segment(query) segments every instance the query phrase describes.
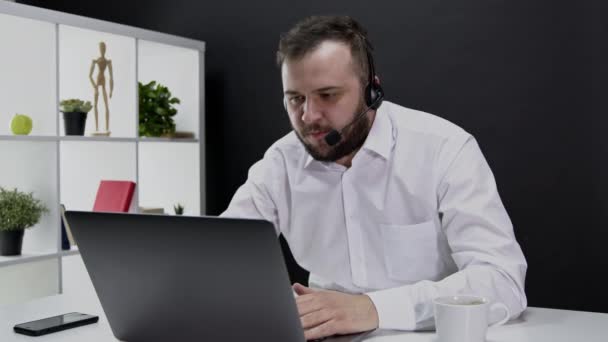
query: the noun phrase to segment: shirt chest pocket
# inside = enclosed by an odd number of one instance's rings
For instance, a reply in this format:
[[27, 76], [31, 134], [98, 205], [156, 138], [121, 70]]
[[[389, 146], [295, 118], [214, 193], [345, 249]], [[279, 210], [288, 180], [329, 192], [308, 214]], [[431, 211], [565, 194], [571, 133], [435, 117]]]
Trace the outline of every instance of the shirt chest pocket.
[[389, 278], [396, 280], [410, 282], [414, 282], [422, 280], [437, 280], [441, 272], [443, 265], [439, 251], [439, 237], [433, 220], [417, 224], [409, 225], [380, 224], [382, 242], [385, 262]]

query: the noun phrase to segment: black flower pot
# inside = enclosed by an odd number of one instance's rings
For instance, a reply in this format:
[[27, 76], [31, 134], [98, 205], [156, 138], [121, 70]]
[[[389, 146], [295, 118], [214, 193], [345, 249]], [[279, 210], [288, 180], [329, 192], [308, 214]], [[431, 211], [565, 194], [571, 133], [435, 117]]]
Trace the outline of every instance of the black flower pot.
[[84, 134], [86, 123], [87, 113], [81, 112], [63, 112], [64, 123], [65, 133], [67, 135], [78, 135], [83, 136]]
[[21, 255], [22, 246], [24, 233], [24, 230], [12, 230], [10, 231], [0, 231], [0, 255], [5, 256], [10, 256]]

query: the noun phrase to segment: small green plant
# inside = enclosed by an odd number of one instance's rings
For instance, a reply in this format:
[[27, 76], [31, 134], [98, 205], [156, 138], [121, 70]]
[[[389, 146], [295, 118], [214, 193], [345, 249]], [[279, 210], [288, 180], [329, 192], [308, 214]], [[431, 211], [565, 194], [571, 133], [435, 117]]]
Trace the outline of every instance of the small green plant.
[[167, 87], [156, 83], [156, 81], [152, 81], [144, 85], [139, 81], [139, 135], [149, 137], [172, 136], [176, 129], [173, 117], [177, 114], [177, 110], [172, 105], [179, 104], [180, 100], [172, 95]]
[[41, 201], [33, 197], [33, 193], [24, 193], [17, 190], [9, 191], [0, 186], [0, 230], [5, 231], [11, 231], [24, 230], [33, 226], [38, 223], [43, 213], [47, 213], [48, 210]]
[[89, 100], [85, 102], [81, 100], [77, 99], [69, 99], [60, 101], [59, 111], [66, 113], [77, 113], [75, 112], [83, 113], [87, 113], [93, 108]]
[[182, 204], [178, 203], [175, 205], [174, 206], [174, 210], [176, 215], [183, 215], [184, 211], [184, 206]]

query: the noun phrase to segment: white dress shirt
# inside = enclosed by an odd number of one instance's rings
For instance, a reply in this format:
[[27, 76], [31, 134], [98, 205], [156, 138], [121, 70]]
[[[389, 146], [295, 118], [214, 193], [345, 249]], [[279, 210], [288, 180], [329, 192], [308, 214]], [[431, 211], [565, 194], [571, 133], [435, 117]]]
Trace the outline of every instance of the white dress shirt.
[[471, 294], [481, 295], [506, 304], [513, 319], [527, 307], [524, 285], [527, 263], [514, 235], [511, 221], [500, 199], [493, 175], [474, 138], [456, 125], [430, 114], [409, 109], [385, 101], [378, 110], [367, 140], [354, 157], [350, 169], [336, 163], [315, 161], [306, 151], [292, 131], [270, 147], [262, 159], [251, 167], [246, 183], [239, 188], [223, 216], [265, 219], [273, 223], [278, 233], [284, 235], [297, 262], [310, 272], [309, 286], [353, 293], [367, 293], [378, 310], [380, 329], [412, 330], [433, 327], [433, 298], [444, 295]]

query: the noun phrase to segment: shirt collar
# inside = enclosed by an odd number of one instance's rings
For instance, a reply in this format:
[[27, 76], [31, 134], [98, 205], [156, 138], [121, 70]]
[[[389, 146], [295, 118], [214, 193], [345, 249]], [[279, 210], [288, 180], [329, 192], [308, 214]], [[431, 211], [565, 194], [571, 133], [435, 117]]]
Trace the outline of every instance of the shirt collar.
[[[392, 123], [389, 117], [389, 110], [385, 100], [384, 105], [380, 106], [376, 112], [375, 118], [369, 133], [361, 149], [365, 149], [374, 152], [386, 160], [389, 159], [391, 149], [394, 144], [394, 139]], [[307, 152], [307, 158], [303, 168], [308, 168], [313, 161], [317, 161]], [[327, 166], [334, 163], [321, 163]]]
[[387, 160], [389, 159], [390, 154], [394, 141], [393, 129], [391, 121], [389, 117], [389, 111], [388, 104], [386, 103], [376, 111], [375, 118], [369, 133], [362, 147], [362, 148], [373, 152]]

